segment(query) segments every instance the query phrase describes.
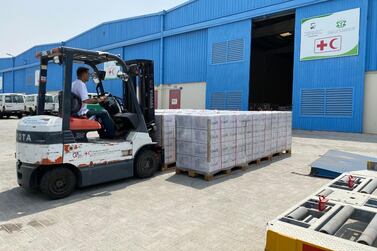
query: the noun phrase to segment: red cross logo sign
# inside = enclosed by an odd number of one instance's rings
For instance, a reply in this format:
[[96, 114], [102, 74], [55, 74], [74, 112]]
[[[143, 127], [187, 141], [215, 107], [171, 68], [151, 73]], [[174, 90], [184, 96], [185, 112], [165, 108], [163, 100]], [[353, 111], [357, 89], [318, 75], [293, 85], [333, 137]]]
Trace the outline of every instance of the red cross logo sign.
[[334, 37], [321, 38], [316, 40], [315, 41], [314, 53], [326, 53], [340, 51], [341, 49], [342, 44], [342, 40], [341, 36], [336, 36]]

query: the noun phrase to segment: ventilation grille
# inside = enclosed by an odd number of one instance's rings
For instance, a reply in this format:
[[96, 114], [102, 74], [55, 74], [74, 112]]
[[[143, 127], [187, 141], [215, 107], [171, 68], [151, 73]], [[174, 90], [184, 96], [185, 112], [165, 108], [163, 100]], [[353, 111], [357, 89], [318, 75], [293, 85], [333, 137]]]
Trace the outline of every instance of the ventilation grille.
[[222, 43], [217, 43], [213, 44], [212, 53], [212, 64], [219, 64], [226, 63], [227, 59], [227, 42], [220, 42]]
[[325, 90], [323, 89], [313, 89], [311, 90], [302, 90], [301, 97], [301, 115], [308, 116], [324, 116], [325, 106]]
[[233, 62], [240, 61], [244, 60], [244, 40], [242, 39], [238, 39], [236, 40], [228, 41], [228, 47], [227, 62]]
[[226, 102], [226, 106], [227, 110], [241, 110], [242, 106], [242, 93], [240, 92], [229, 92], [227, 93]]
[[223, 42], [215, 43], [212, 46], [212, 64], [221, 64], [235, 62], [244, 60], [244, 56], [245, 46], [244, 39], [235, 39], [237, 40], [232, 40]]
[[300, 112], [302, 116], [309, 116], [332, 117], [353, 117], [353, 88], [331, 88], [323, 89], [307, 89], [301, 90]]
[[216, 93], [212, 93], [210, 103], [210, 109], [219, 110], [242, 110], [242, 92], [214, 92]]
[[223, 92], [214, 92], [216, 93], [212, 93], [211, 98], [210, 107], [211, 109], [224, 110], [226, 109], [226, 94]]
[[339, 88], [335, 89], [327, 89], [326, 92], [326, 116], [330, 116], [335, 117], [339, 116], [346, 117], [352, 117], [353, 111], [353, 89], [351, 88]]

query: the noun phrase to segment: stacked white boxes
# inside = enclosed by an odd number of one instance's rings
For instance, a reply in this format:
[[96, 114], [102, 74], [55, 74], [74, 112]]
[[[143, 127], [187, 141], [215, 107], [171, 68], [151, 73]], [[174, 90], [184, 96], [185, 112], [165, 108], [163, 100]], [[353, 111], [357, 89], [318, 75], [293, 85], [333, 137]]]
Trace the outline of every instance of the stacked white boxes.
[[221, 133], [220, 128], [221, 118], [216, 114], [211, 114], [180, 114], [176, 116], [177, 144], [177, 166], [181, 168], [194, 170], [203, 172], [204, 173], [211, 173], [217, 170], [222, 165], [221, 160], [221, 147], [220, 142]]
[[279, 116], [277, 112], [273, 112], [271, 113], [272, 127], [271, 144], [271, 152], [273, 153], [277, 153], [278, 151], [278, 138], [279, 120]]
[[292, 147], [292, 113], [290, 112], [285, 112], [287, 117], [287, 126], [286, 124], [287, 132], [287, 136], [286, 134], [287, 142], [285, 151], [286, 150], [290, 150]]
[[247, 155], [247, 144], [251, 142], [247, 142], [247, 130], [248, 114], [246, 113], [238, 113], [236, 117], [236, 157], [235, 164], [238, 165], [243, 165], [248, 162]]
[[264, 112], [257, 112], [253, 113], [253, 151], [253, 160], [259, 159], [263, 157], [265, 157], [265, 133], [266, 113]]
[[265, 119], [264, 138], [264, 149], [263, 156], [268, 156], [272, 154], [273, 153], [272, 136], [272, 112], [266, 112], [265, 115]]
[[250, 162], [254, 160], [255, 160], [253, 154], [254, 147], [253, 134], [254, 129], [253, 125], [254, 115], [255, 113], [248, 112], [246, 115], [246, 162]]
[[291, 131], [292, 123], [292, 112], [240, 112], [218, 111], [178, 110], [171, 110], [169, 111], [158, 111], [156, 118], [157, 127], [161, 130], [161, 140], [157, 142], [165, 148], [165, 163], [176, 161], [176, 167], [183, 169], [197, 171], [198, 173], [211, 174], [238, 166], [243, 166], [253, 161], [290, 149], [292, 144], [292, 135]]
[[176, 162], [176, 142], [175, 119], [175, 115], [171, 113], [165, 113], [163, 111], [159, 112], [156, 112], [156, 124], [157, 130], [155, 135], [155, 139], [158, 144], [164, 149], [164, 164], [171, 164]]
[[236, 121], [237, 115], [227, 114], [222, 114], [220, 115], [221, 123], [220, 127], [221, 135], [221, 169], [228, 169], [235, 166], [236, 164], [236, 135]]
[[288, 118], [286, 112], [278, 112], [278, 126], [279, 124], [278, 131], [277, 152], [280, 152], [286, 150], [287, 140], [287, 134]]

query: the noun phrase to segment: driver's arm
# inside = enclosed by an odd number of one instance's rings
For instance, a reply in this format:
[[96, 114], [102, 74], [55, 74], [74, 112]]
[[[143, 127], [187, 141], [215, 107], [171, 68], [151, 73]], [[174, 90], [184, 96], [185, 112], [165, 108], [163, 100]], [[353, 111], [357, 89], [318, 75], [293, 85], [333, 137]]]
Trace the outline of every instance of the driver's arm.
[[94, 98], [84, 100], [83, 102], [87, 104], [97, 104], [105, 101], [107, 99], [105, 98], [107, 97], [103, 96], [99, 98], [94, 97]]
[[98, 104], [99, 102], [100, 101], [96, 98], [90, 98], [92, 99], [87, 99], [83, 101], [83, 103], [88, 104]]

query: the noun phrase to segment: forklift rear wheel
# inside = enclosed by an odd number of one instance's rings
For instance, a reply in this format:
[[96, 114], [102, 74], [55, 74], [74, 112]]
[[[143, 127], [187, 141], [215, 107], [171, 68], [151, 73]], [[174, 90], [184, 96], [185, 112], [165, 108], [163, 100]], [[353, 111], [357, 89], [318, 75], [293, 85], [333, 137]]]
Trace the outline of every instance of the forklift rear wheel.
[[137, 156], [135, 164], [135, 173], [136, 177], [144, 179], [144, 178], [148, 178], [153, 176], [154, 174], [158, 169], [158, 157], [157, 155], [154, 151], [147, 149], [139, 153]]
[[23, 117], [22, 114], [18, 114], [17, 116], [19, 120], [20, 119]]
[[52, 199], [60, 199], [68, 196], [75, 190], [76, 184], [76, 177], [74, 173], [69, 169], [65, 167], [59, 167], [50, 170], [45, 173], [42, 177], [40, 184], [41, 191], [45, 194]]

